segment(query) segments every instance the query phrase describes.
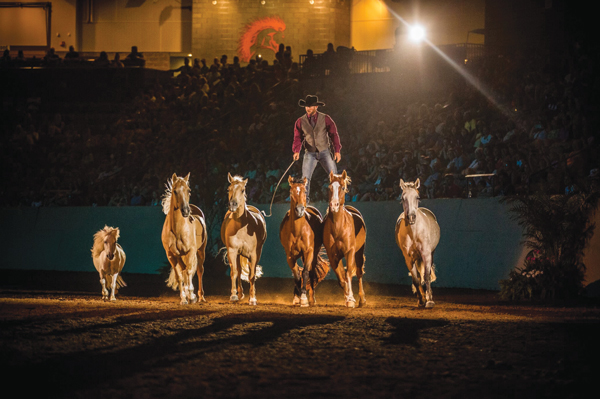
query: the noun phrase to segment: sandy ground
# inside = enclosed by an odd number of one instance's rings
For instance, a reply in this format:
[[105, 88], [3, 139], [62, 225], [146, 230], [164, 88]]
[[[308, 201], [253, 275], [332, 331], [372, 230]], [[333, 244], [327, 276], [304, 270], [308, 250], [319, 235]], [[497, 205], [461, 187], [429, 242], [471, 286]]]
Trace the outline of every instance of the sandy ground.
[[258, 306], [229, 303], [226, 282], [206, 288], [208, 303], [180, 306], [176, 294], [162, 289], [156, 295], [142, 295], [130, 286], [120, 292], [116, 303], [101, 301], [98, 281], [92, 273], [74, 277], [93, 280], [67, 291], [65, 284], [54, 289], [40, 286], [31, 277], [19, 279], [4, 273], [0, 291], [0, 359], [4, 393], [16, 387], [20, 395], [67, 398], [149, 398], [158, 397], [197, 398], [324, 398], [570, 398], [589, 397], [598, 373], [597, 358], [600, 353], [600, 309], [592, 305], [562, 308], [500, 303], [495, 292], [433, 288], [437, 307], [431, 310], [417, 309], [409, 287], [366, 284], [368, 308], [345, 309], [342, 292], [332, 280], [317, 288], [317, 306], [309, 308], [291, 307], [292, 280], [266, 279], [257, 283]]

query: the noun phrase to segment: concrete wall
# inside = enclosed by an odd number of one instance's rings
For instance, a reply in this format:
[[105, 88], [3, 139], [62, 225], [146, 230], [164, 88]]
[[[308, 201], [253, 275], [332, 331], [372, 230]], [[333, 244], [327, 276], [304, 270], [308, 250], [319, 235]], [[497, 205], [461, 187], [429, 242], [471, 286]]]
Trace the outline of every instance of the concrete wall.
[[[311, 5], [308, 0], [265, 0], [263, 5], [260, 0], [217, 0], [215, 5], [212, 0], [194, 0], [193, 9], [192, 49], [194, 57], [205, 58], [209, 61], [226, 53], [230, 60], [237, 54], [242, 59], [244, 54], [238, 51], [240, 40], [244, 34], [246, 27], [252, 29], [252, 24], [258, 21], [263, 21], [254, 26], [258, 35], [250, 47], [251, 53], [261, 54], [263, 58], [271, 62], [280, 43], [291, 46], [294, 61], [298, 61], [300, 54], [305, 54], [307, 49], [312, 49], [316, 53], [325, 52], [327, 43], [331, 42], [336, 46], [350, 46], [350, 0], [317, 0]], [[266, 20], [279, 17], [284, 23]]]
[[[0, 231], [0, 268], [9, 269], [83, 271], [94, 270], [90, 255], [93, 234], [105, 225], [121, 227], [121, 243], [127, 254], [126, 271], [134, 273], [155, 273], [166, 261], [160, 238], [164, 216], [158, 207], [93, 208], [88, 206], [75, 208], [0, 209], [0, 222], [3, 227]], [[499, 289], [498, 280], [506, 278], [510, 270], [522, 261], [521, 228], [510, 218], [506, 208], [494, 199], [460, 200], [423, 200], [422, 205], [434, 211], [441, 227], [441, 240], [434, 257], [438, 278], [436, 286]], [[401, 205], [396, 202], [357, 203], [367, 223], [366, 272], [365, 280], [375, 282], [409, 284], [408, 272], [394, 238], [395, 221], [401, 212]], [[273, 216], [267, 219], [268, 236], [260, 263], [268, 277], [291, 277], [278, 236], [279, 225], [289, 205], [276, 203], [273, 207]], [[316, 204], [321, 211], [325, 212], [325, 204]], [[258, 207], [269, 211], [267, 205]]]

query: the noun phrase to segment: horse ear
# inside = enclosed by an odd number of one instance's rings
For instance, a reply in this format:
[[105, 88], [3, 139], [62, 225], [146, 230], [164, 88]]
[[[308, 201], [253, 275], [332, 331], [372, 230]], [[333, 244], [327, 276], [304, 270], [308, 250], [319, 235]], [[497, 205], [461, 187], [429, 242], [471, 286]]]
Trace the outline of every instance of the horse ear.
[[292, 176], [290, 176], [292, 175], [288, 176], [288, 183], [291, 184], [292, 184], [293, 180]]
[[244, 185], [245, 187], [248, 181], [248, 178], [247, 178], [243, 180]]
[[418, 178], [415, 182], [415, 188], [418, 189], [420, 185], [420, 179]]
[[232, 177], [230, 173], [228, 171], [228, 182], [231, 183], [232, 181]]
[[345, 169], [342, 174], [342, 179], [345, 180], [346, 180], [347, 174]]
[[330, 171], [329, 178], [330, 183], [333, 179], [333, 171]]
[[302, 179], [304, 185], [306, 186], [307, 182], [307, 177], [304, 177], [303, 180]]
[[400, 178], [400, 182], [399, 185], [402, 190], [406, 189], [405, 188], [405, 183], [402, 178], [401, 180]]
[[117, 228], [115, 228], [116, 234], [115, 239], [118, 240], [120, 236], [120, 230], [117, 226]]
[[186, 181], [187, 184], [189, 182], [190, 172], [188, 172], [189, 173], [185, 176], [184, 180]]
[[171, 178], [172, 182], [175, 182], [177, 178], [177, 177], [176, 173], [174, 173]]

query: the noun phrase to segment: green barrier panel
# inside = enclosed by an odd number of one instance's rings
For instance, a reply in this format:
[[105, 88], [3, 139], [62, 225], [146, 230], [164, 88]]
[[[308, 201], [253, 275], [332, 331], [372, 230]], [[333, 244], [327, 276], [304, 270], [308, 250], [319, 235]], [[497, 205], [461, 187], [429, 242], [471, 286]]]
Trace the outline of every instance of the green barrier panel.
[[[131, 273], [155, 273], [167, 261], [160, 238], [164, 216], [159, 207], [136, 207], [108, 208], [76, 207], [78, 208], [0, 209], [2, 253], [0, 268], [9, 269], [83, 271], [94, 271], [90, 253], [94, 233], [105, 225], [121, 228], [120, 243], [126, 252], [127, 260], [124, 270]], [[441, 230], [441, 239], [434, 256], [438, 279], [433, 286], [487, 289], [499, 289], [499, 279], [507, 278], [508, 272], [517, 265], [523, 254], [521, 228], [512, 220], [506, 206], [492, 199], [452, 199], [424, 200], [420, 204], [436, 213]], [[394, 238], [396, 221], [402, 210], [401, 204], [396, 201], [352, 203], [363, 214], [367, 228], [365, 280], [371, 282], [401, 284], [410, 284], [407, 267]], [[274, 204], [272, 217], [266, 218], [268, 235], [260, 262], [266, 277], [291, 278], [291, 272], [285, 260], [285, 253], [279, 241], [279, 226], [290, 204]], [[316, 207], [324, 214], [326, 203], [315, 203]], [[259, 209], [268, 212], [268, 205], [258, 205]], [[331, 271], [327, 278], [336, 278]], [[213, 230], [218, 232], [220, 226]]]

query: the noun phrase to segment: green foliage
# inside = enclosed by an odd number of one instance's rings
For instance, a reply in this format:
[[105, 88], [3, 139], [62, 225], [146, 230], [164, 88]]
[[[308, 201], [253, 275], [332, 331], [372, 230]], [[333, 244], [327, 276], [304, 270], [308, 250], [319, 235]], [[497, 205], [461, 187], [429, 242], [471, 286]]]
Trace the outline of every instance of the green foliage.
[[583, 262], [584, 251], [594, 233], [595, 223], [590, 222], [598, 203], [598, 192], [583, 192], [572, 195], [557, 195], [553, 196], [541, 195], [522, 197], [510, 197], [503, 200], [511, 205], [510, 210], [515, 218], [524, 229], [524, 244], [530, 250], [523, 266], [511, 271], [508, 279], [500, 281], [501, 290], [500, 295], [505, 300], [551, 300], [576, 298], [581, 292], [586, 268]]

